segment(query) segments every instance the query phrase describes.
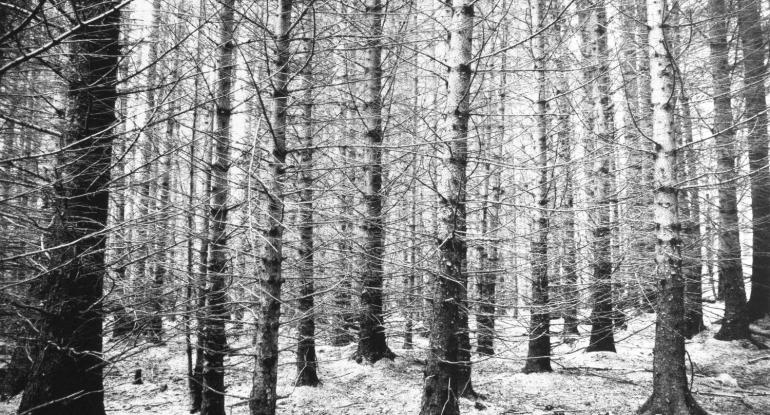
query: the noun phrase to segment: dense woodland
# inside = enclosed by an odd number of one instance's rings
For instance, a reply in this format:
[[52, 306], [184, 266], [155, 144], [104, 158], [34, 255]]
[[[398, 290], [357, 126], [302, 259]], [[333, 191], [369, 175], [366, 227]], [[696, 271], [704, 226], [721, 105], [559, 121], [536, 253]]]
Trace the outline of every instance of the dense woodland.
[[[106, 413], [179, 413], [272, 415], [278, 413], [418, 413], [425, 415], [472, 413], [639, 413], [643, 414], [768, 413], [770, 392], [770, 368], [770, 180], [767, 102], [770, 3], [759, 0], [546, 0], [513, 1], [437, 0], [0, 0], [0, 392], [3, 412], [36, 415], [102, 415]], [[707, 372], [698, 356], [746, 357], [732, 368], [745, 374], [737, 384], [726, 369]], [[601, 391], [609, 395], [625, 386], [646, 396], [603, 411]], [[613, 385], [611, 371], [636, 358], [641, 375]], [[732, 391], [704, 392], [709, 380], [723, 371]], [[569, 393], [560, 379], [569, 376], [598, 390]], [[356, 395], [365, 384], [369, 394], [349, 405], [330, 401]], [[169, 389], [176, 395], [158, 406], [143, 403]], [[606, 368], [570, 366], [570, 361], [611, 362]], [[530, 381], [541, 389], [527, 396], [515, 392]], [[374, 389], [391, 396], [391, 402], [378, 406]], [[644, 356], [632, 354], [643, 339], [651, 340]], [[131, 393], [140, 395], [124, 408], [115, 405]], [[401, 402], [401, 383], [417, 391]], [[580, 409], [564, 404], [571, 398], [588, 400]], [[366, 383], [376, 376], [387, 377], [381, 388]], [[744, 412], [723, 403], [738, 396]], [[510, 381], [515, 386], [499, 392], [492, 385]], [[533, 410], [525, 404], [555, 398]]]

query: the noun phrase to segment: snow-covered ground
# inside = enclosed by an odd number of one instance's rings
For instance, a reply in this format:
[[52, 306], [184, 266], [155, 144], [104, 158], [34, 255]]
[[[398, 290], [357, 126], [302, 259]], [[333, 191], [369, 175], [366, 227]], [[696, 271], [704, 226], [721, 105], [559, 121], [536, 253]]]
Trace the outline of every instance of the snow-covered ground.
[[[584, 353], [587, 339], [563, 343], [557, 334], [553, 337], [554, 347], [553, 373], [524, 375], [520, 371], [526, 351], [526, 338], [521, 319], [504, 318], [497, 321], [501, 339], [496, 342], [497, 356], [490, 358], [477, 358], [473, 371], [474, 388], [485, 397], [478, 402], [462, 399], [462, 412], [468, 414], [631, 414], [641, 405], [650, 392], [654, 325], [654, 315], [639, 315], [631, 321], [627, 330], [616, 333], [617, 353]], [[289, 338], [284, 339], [287, 349], [282, 355], [279, 377], [279, 414], [415, 414], [419, 412], [423, 365], [427, 340], [417, 336], [415, 350], [401, 350], [402, 339], [390, 339], [390, 345], [399, 356], [393, 361], [382, 361], [372, 365], [358, 364], [350, 359], [356, 346], [332, 347], [322, 343], [318, 347], [321, 387], [292, 387], [295, 373]], [[736, 415], [770, 414], [770, 352], [759, 350], [748, 341], [720, 342], [712, 338], [718, 327], [707, 318], [708, 330], [686, 343], [694, 375], [692, 390], [699, 403], [712, 414]], [[151, 414], [176, 415], [187, 414], [189, 406], [186, 390], [186, 358], [183, 340], [180, 336], [161, 347], [148, 347], [131, 355], [125, 355], [107, 372], [105, 401], [109, 414], [120, 415]], [[243, 355], [228, 357], [228, 414], [243, 415], [248, 414], [247, 398], [250, 391], [252, 358]], [[0, 413], [12, 414], [19, 397], [0, 405]], [[134, 369], [143, 369], [145, 384], [132, 385]], [[233, 345], [249, 351], [250, 339], [237, 339]]]

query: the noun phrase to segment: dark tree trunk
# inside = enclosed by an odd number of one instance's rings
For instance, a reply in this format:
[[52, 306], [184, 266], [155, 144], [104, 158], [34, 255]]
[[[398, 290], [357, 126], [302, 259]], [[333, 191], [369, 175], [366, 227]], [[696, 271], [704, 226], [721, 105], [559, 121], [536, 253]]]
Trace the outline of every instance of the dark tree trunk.
[[591, 48], [594, 52], [590, 57], [596, 70], [597, 80], [592, 98], [594, 102], [595, 122], [593, 123], [596, 155], [592, 173], [594, 182], [591, 191], [595, 205], [590, 213], [593, 230], [592, 250], [593, 254], [593, 307], [591, 315], [592, 329], [587, 352], [600, 351], [615, 351], [613, 330], [612, 277], [613, 270], [611, 244], [611, 205], [613, 174], [611, 168], [613, 155], [612, 150], [614, 143], [614, 116], [610, 93], [609, 55], [607, 41], [607, 25], [606, 8], [603, 0], [599, 0], [590, 5], [589, 13]]
[[662, 414], [681, 415], [706, 414], [692, 398], [686, 376], [684, 338], [681, 334], [684, 327], [684, 282], [682, 273], [680, 228], [677, 198], [679, 190], [676, 175], [677, 161], [676, 157], [677, 141], [673, 130], [674, 106], [674, 65], [669, 47], [670, 42], [664, 20], [669, 11], [665, 0], [648, 0], [648, 23], [651, 28], [649, 38], [651, 69], [650, 87], [652, 96], [654, 125], [652, 138], [656, 145], [654, 177], [654, 205], [657, 242], [656, 255], [658, 294], [657, 315], [653, 367], [653, 393], [638, 412], [645, 415]]
[[727, 42], [728, 25], [726, 20], [727, 12], [724, 0], [710, 0], [709, 4], [712, 21], [710, 29], [710, 56], [714, 91], [714, 133], [716, 137], [718, 155], [717, 162], [719, 174], [719, 242], [718, 261], [720, 280], [723, 284], [723, 291], [725, 298], [725, 313], [721, 328], [715, 337], [719, 339], [729, 340], [749, 337], [748, 318], [741, 260], [741, 247], [739, 237], [739, 222], [737, 204], [735, 153], [735, 131], [733, 124], [730, 91], [730, 73], [728, 61], [729, 46]]
[[381, 97], [382, 81], [382, 26], [384, 15], [381, 0], [367, 0], [365, 17], [368, 23], [367, 60], [365, 76], [367, 84], [364, 125], [367, 142], [366, 152], [367, 182], [365, 197], [366, 211], [364, 226], [366, 241], [364, 248], [364, 270], [361, 297], [361, 315], [359, 319], [359, 341], [356, 356], [357, 361], [365, 360], [369, 362], [375, 362], [384, 358], [392, 359], [396, 355], [387, 347], [383, 314], [383, 290], [384, 228], [382, 184], [382, 142], [383, 138], [382, 123], [382, 101]]
[[115, 118], [116, 82], [120, 50], [119, 33], [119, 14], [114, 1], [72, 1], [73, 11], [81, 22], [105, 14], [93, 24], [80, 26], [68, 40], [70, 62], [65, 126], [60, 142], [65, 149], [58, 155], [57, 170], [59, 179], [54, 186], [55, 211], [47, 246], [61, 246], [48, 251], [48, 273], [42, 276], [36, 291], [43, 309], [39, 317], [40, 346], [18, 409], [33, 415], [104, 415], [102, 341], [102, 310], [103, 282], [106, 271], [104, 257], [106, 243], [103, 231], [107, 221], [111, 155]]
[[286, 140], [290, 69], [290, 34], [293, 0], [279, 0], [278, 5], [275, 35], [275, 45], [273, 55], [273, 107], [271, 117], [272, 138], [268, 160], [268, 169], [270, 173], [268, 200], [268, 224], [264, 234], [265, 244], [262, 259], [264, 267], [264, 275], [259, 275], [259, 289], [262, 294], [256, 338], [256, 364], [249, 404], [251, 415], [274, 415], [276, 411], [277, 391], [277, 376], [279, 352], [278, 342], [281, 307], [281, 288], [283, 280], [284, 189], [286, 178], [286, 163], [287, 147]]
[[[315, 386], [319, 384], [317, 372], [317, 360], [315, 346], [314, 263], [314, 257], [313, 174], [313, 88], [313, 69], [310, 61], [313, 48], [313, 40], [306, 40], [304, 47], [306, 63], [302, 73], [304, 93], [303, 101], [303, 132], [300, 141], [301, 152], [300, 169], [299, 198], [300, 220], [299, 231], [301, 240], [298, 251], [299, 260], [300, 296], [298, 303], [298, 310], [300, 317], [298, 324], [297, 365], [297, 374], [295, 385], [300, 386]], [[308, 36], [311, 31], [307, 30]]]
[[749, 146], [749, 156], [752, 208], [752, 231], [753, 229], [751, 291], [748, 307], [749, 318], [753, 320], [761, 318], [770, 313], [770, 170], [768, 170], [768, 124], [765, 83], [767, 75], [765, 60], [767, 54], [766, 41], [762, 27], [762, 9], [760, 0], [738, 0], [737, 4], [738, 26], [742, 45], [744, 72], [744, 80], [745, 116]]
[[225, 327], [229, 315], [226, 304], [227, 300], [227, 291], [228, 237], [226, 227], [227, 223], [229, 186], [228, 179], [228, 172], [230, 165], [230, 142], [231, 94], [235, 69], [234, 10], [235, 0], [227, 0], [221, 3], [220, 18], [220, 31], [219, 60], [217, 81], [216, 120], [213, 159], [210, 167], [212, 176], [211, 189], [212, 196], [210, 214], [210, 234], [211, 242], [206, 294], [206, 304], [203, 331], [203, 358], [201, 415], [225, 415], [224, 357], [227, 349]]

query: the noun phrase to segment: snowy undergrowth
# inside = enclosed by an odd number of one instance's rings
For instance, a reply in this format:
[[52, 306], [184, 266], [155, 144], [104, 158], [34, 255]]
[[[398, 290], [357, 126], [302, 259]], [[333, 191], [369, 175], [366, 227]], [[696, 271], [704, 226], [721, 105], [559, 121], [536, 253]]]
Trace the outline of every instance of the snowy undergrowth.
[[[651, 389], [652, 348], [654, 341], [654, 315], [641, 315], [631, 321], [627, 330], [616, 333], [617, 353], [584, 353], [587, 339], [564, 342], [556, 333], [553, 337], [554, 347], [553, 373], [524, 375], [520, 371], [526, 351], [525, 318], [503, 318], [497, 321], [500, 338], [496, 343], [497, 356], [489, 358], [475, 356], [473, 379], [475, 390], [485, 396], [480, 401], [460, 400], [463, 414], [631, 414], [643, 403]], [[400, 349], [402, 338], [390, 338], [390, 345], [399, 356], [393, 361], [382, 361], [372, 365], [355, 363], [351, 358], [356, 346], [334, 347], [322, 343], [318, 345], [319, 371], [323, 384], [316, 388], [293, 386], [295, 371], [291, 349], [291, 334], [287, 333], [282, 342], [285, 351], [281, 355], [278, 393], [280, 414], [415, 414], [419, 412], [423, 366], [427, 339], [415, 335], [415, 350]], [[722, 342], [712, 339], [719, 326], [707, 321], [707, 330], [686, 343], [692, 366], [687, 367], [694, 375], [692, 390], [699, 403], [713, 415], [770, 414], [770, 354], [745, 341]], [[159, 347], [146, 347], [116, 362], [106, 373], [106, 403], [108, 414], [123, 415], [150, 414], [179, 415], [188, 413], [187, 382], [185, 375], [187, 364], [183, 340], [180, 336]], [[228, 414], [248, 415], [247, 399], [250, 391], [252, 359], [246, 354], [250, 348], [250, 338], [231, 340], [231, 346], [243, 354], [228, 357]], [[133, 371], [142, 368], [145, 384], [132, 385]], [[0, 412], [12, 414], [19, 397], [1, 406]], [[581, 332], [586, 332], [590, 327], [582, 326]]]

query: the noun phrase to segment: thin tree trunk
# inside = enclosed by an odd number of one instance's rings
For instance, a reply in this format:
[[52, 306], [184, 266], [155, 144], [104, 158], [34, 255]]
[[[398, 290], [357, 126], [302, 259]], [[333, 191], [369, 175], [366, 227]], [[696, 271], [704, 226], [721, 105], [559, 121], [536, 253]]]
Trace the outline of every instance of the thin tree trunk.
[[62, 132], [61, 145], [68, 149], [59, 155], [57, 166], [59, 180], [54, 186], [55, 212], [46, 246], [60, 246], [48, 251], [48, 273], [44, 274], [35, 290], [44, 308], [39, 317], [40, 346], [21, 400], [19, 411], [34, 415], [104, 415], [102, 340], [103, 311], [102, 307], [103, 283], [106, 270], [105, 258], [106, 238], [103, 232], [108, 216], [108, 199], [113, 131], [115, 124], [116, 83], [120, 50], [120, 16], [114, 1], [72, 1], [73, 12], [81, 22], [112, 10], [92, 25], [79, 26], [68, 40], [69, 64], [66, 115], [67, 121]]
[[728, 61], [729, 46], [727, 42], [728, 23], [727, 18], [727, 9], [723, 0], [710, 0], [709, 5], [712, 18], [710, 33], [711, 68], [713, 81], [714, 121], [714, 132], [716, 139], [718, 156], [717, 160], [719, 187], [719, 241], [718, 262], [720, 279], [724, 281], [725, 311], [722, 327], [715, 337], [719, 339], [729, 340], [749, 337], [746, 303], [746, 296], [743, 282], [737, 201], [735, 155], [735, 131], [733, 124], [730, 90], [730, 71]]
[[[307, 61], [302, 72], [302, 79], [304, 92], [303, 103], [303, 129], [300, 144], [301, 149], [299, 195], [300, 223], [299, 227], [300, 243], [298, 252], [300, 264], [299, 271], [300, 297], [298, 301], [298, 310], [300, 317], [298, 324], [297, 365], [297, 374], [295, 385], [300, 386], [315, 386], [319, 384], [317, 372], [317, 362], [315, 346], [314, 261], [313, 172], [313, 71], [312, 62]], [[308, 37], [304, 44], [305, 59], [310, 61], [314, 46], [312, 38]], [[309, 29], [307, 36], [311, 36]]]
[[536, 123], [534, 140], [537, 144], [537, 166], [540, 173], [535, 195], [537, 206], [534, 237], [530, 244], [532, 268], [532, 286], [528, 352], [523, 372], [530, 373], [551, 371], [550, 357], [551, 353], [550, 330], [548, 263], [548, 231], [549, 223], [548, 202], [548, 145], [546, 63], [545, 34], [540, 32], [545, 28], [546, 6], [545, 0], [537, 0], [536, 10], [532, 13], [533, 27], [537, 34], [533, 45], [534, 65], [538, 88], [538, 98], [535, 105]]
[[686, 223], [683, 229], [685, 245], [684, 259], [685, 297], [685, 325], [684, 334], [688, 339], [704, 330], [702, 295], [702, 268], [703, 260], [701, 252], [702, 236], [700, 223], [700, 205], [696, 165], [697, 161], [697, 154], [694, 146], [689, 97], [683, 89], [680, 95], [682, 122], [683, 143], [686, 147], [685, 156], [686, 172], [690, 188], [687, 192], [687, 198], [688, 216], [685, 217]]
[[491, 270], [487, 245], [489, 240], [490, 195], [491, 167], [489, 160], [494, 149], [491, 149], [493, 129], [492, 124], [492, 102], [490, 97], [486, 96], [484, 105], [488, 114], [484, 123], [484, 135], [480, 141], [479, 159], [483, 161], [483, 173], [482, 183], [480, 187], [481, 195], [480, 241], [478, 243], [477, 249], [479, 260], [479, 271], [477, 275], [477, 289], [479, 297], [478, 308], [476, 316], [477, 342], [477, 352], [481, 355], [494, 355], [493, 345], [495, 280], [496, 274]]
[[470, 365], [465, 356], [469, 354], [469, 350], [463, 351], [464, 345], [456, 332], [467, 328], [468, 314], [467, 301], [466, 182], [468, 121], [470, 117], [469, 93], [472, 73], [470, 65], [473, 33], [474, 7], [471, 2], [457, 2], [445, 5], [448, 18], [446, 23], [449, 28], [448, 68], [449, 66], [447, 116], [441, 129], [444, 160], [444, 166], [438, 186], [440, 202], [439, 216], [445, 226], [438, 233], [439, 271], [433, 278], [433, 307], [428, 362], [425, 371], [421, 410], [421, 415], [459, 415], [458, 399], [466, 389], [470, 390]]
[[738, 0], [737, 5], [738, 25], [743, 52], [744, 78], [745, 117], [749, 147], [749, 157], [752, 209], [752, 260], [751, 293], [748, 305], [749, 318], [753, 320], [761, 318], [770, 313], [770, 170], [768, 170], [768, 124], [765, 83], [768, 73], [765, 59], [767, 54], [766, 41], [762, 27], [762, 9], [760, 0]]
[[673, 102], [675, 69], [669, 48], [670, 42], [664, 20], [669, 12], [665, 0], [648, 0], [648, 24], [651, 28], [649, 37], [651, 72], [650, 86], [653, 105], [653, 131], [652, 138], [656, 145], [654, 176], [654, 209], [657, 241], [656, 254], [658, 293], [657, 315], [653, 365], [653, 388], [652, 395], [639, 410], [639, 414], [688, 414], [706, 414], [692, 398], [686, 376], [684, 339], [681, 334], [684, 323], [684, 283], [681, 266], [681, 242], [679, 228], [678, 195], [679, 191], [676, 175], [677, 160], [676, 156], [677, 144], [673, 126], [674, 108]]
[[286, 173], [286, 157], [287, 151], [286, 138], [290, 67], [290, 34], [293, 0], [280, 0], [278, 4], [273, 61], [273, 106], [270, 126], [272, 134], [270, 154], [268, 160], [268, 169], [270, 173], [270, 181], [268, 197], [268, 224], [264, 235], [265, 243], [262, 259], [265, 268], [264, 275], [259, 275], [259, 289], [262, 295], [259, 313], [260, 319], [257, 325], [256, 352], [256, 364], [249, 404], [251, 415], [274, 415], [276, 411], [278, 358], [279, 354], [278, 343], [281, 306], [281, 292], [283, 264], [284, 189]]

